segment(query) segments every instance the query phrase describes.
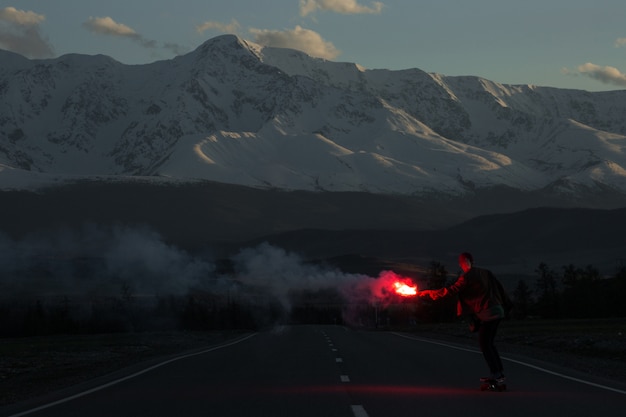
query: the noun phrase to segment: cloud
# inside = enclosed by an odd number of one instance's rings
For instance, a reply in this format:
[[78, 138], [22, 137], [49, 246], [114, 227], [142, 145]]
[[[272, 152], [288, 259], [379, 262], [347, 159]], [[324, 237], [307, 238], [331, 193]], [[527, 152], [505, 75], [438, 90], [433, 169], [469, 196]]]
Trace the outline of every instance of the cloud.
[[318, 10], [325, 11], [329, 11], [342, 14], [377, 14], [381, 12], [384, 5], [382, 2], [372, 2], [371, 7], [365, 6], [358, 4], [357, 0], [300, 0], [300, 15], [304, 17], [314, 13]]
[[31, 11], [26, 11], [18, 10], [13, 7], [7, 7], [0, 11], [0, 19], [17, 24], [21, 26], [36, 26], [45, 20], [45, 16], [37, 14]]
[[13, 7], [6, 7], [0, 10], [0, 47], [23, 55], [30, 58], [48, 58], [54, 55], [52, 45], [41, 35], [39, 25], [45, 20], [45, 16], [36, 13], [31, 11], [25, 11], [19, 10]]
[[90, 17], [88, 21], [84, 22], [83, 26], [93, 33], [126, 38], [133, 40], [146, 48], [156, 48], [156, 41], [146, 39], [129, 26], [116, 22], [110, 17]]
[[237, 21], [233, 19], [230, 23], [224, 23], [212, 21], [208, 21], [196, 26], [196, 30], [198, 33], [202, 33], [208, 30], [216, 30], [224, 33], [237, 34], [240, 29], [240, 25]]
[[626, 47], [626, 38], [617, 38], [615, 42], [615, 47]]
[[606, 84], [611, 84], [621, 86], [626, 86], [626, 74], [620, 72], [617, 68], [609, 66], [604, 66], [604, 67], [591, 63], [586, 63], [577, 67], [579, 73], [588, 77], [599, 81]]
[[[88, 21], [84, 22], [83, 26], [90, 31], [97, 34], [127, 38], [137, 43], [143, 47], [149, 49], [155, 49], [159, 48], [157, 41], [149, 39], [147, 39], [130, 27], [124, 24], [116, 22], [110, 17], [90, 17]], [[170, 43], [166, 43], [161, 48], [165, 49], [177, 55], [186, 52], [187, 49], [179, 45]]]
[[84, 23], [84, 26], [92, 32], [101, 34], [125, 37], [136, 39], [141, 37], [135, 30], [123, 24], [115, 22], [111, 17], [90, 17], [88, 21]]
[[[312, 56], [327, 59], [335, 59], [341, 52], [330, 42], [324, 40], [317, 32], [297, 26], [292, 30], [283, 30], [285, 31], [251, 28], [247, 31], [252, 34], [255, 42], [265, 46], [284, 48], [288, 48], [300, 50]], [[225, 23], [213, 21], [208, 21], [196, 26], [196, 32], [201, 33], [211, 30], [216, 30], [223, 33], [227, 33], [239, 35], [241, 25], [234, 19], [229, 23]]]
[[300, 50], [312, 56], [331, 60], [340, 55], [340, 51], [330, 42], [325, 41], [317, 32], [297, 26], [292, 30], [280, 31], [272, 30], [250, 29], [249, 32], [254, 35], [254, 42], [267, 46], [283, 48], [288, 48]]

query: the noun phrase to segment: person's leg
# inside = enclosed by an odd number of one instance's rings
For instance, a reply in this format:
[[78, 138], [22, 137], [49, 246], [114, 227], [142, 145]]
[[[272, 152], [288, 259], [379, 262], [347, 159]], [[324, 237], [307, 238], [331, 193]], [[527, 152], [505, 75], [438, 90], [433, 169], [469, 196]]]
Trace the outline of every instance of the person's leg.
[[495, 346], [495, 338], [500, 320], [493, 320], [495, 321], [482, 322], [479, 329], [479, 344], [485, 360], [489, 368], [493, 378], [497, 378], [503, 375], [503, 366], [498, 352]]

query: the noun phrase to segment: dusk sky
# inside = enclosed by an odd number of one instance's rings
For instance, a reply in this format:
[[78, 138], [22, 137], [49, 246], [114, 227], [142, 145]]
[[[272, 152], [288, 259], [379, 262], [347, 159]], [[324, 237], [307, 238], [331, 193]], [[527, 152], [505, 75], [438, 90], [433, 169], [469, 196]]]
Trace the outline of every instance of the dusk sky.
[[311, 55], [334, 61], [356, 63], [366, 68], [398, 70], [412, 68], [451, 76], [474, 75], [505, 84], [525, 84], [596, 91], [626, 89], [626, 0], [515, 0], [267, 0], [213, 0], [0, 0], [0, 48], [18, 53], [32, 59], [54, 58], [71, 53], [107, 55], [125, 64], [144, 64], [191, 52], [208, 39], [228, 33], [262, 45], [299, 49]]

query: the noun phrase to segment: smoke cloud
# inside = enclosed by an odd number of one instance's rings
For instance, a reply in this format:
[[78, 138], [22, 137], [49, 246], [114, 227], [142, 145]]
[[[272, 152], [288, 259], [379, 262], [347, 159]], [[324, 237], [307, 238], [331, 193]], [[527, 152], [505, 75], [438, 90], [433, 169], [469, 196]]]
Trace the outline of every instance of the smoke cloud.
[[[216, 261], [210, 253], [191, 253], [166, 242], [161, 235], [146, 227], [106, 226], [87, 224], [78, 229], [60, 229], [41, 232], [16, 240], [0, 233], [0, 304], [30, 306], [36, 301], [55, 306], [63, 302], [72, 302], [83, 316], [89, 316], [89, 306], [107, 305], [113, 300], [133, 320], [138, 316], [128, 309], [135, 305], [153, 309], [164, 300], [178, 300], [172, 308], [179, 313], [184, 306], [200, 308], [218, 318], [217, 308], [226, 311], [235, 303], [250, 311], [257, 323], [268, 323], [279, 318], [273, 311], [288, 313], [304, 299], [308, 302], [320, 302], [337, 313], [342, 310], [346, 321], [368, 306], [384, 307], [397, 298], [392, 289], [393, 282], [406, 280], [390, 271], [384, 271], [377, 277], [345, 273], [339, 269], [325, 264], [308, 262], [299, 255], [266, 243], [241, 250], [230, 258], [224, 268], [224, 260]], [[192, 316], [193, 320], [205, 320], [201, 317]], [[273, 306], [280, 306], [280, 310], [272, 310]], [[135, 322], [132, 327], [141, 327]]]
[[290, 296], [293, 291], [306, 291], [335, 290], [341, 295], [347, 305], [359, 305], [374, 304], [383, 307], [397, 299], [397, 295], [393, 292], [393, 283], [398, 281], [405, 282], [409, 280], [391, 271], [382, 271], [378, 277], [371, 277], [366, 275], [345, 273], [338, 269], [328, 265], [312, 264], [307, 262], [298, 255], [265, 243], [255, 247], [242, 250], [239, 254], [234, 257], [237, 278], [247, 284], [259, 286], [265, 289], [278, 299], [285, 308], [289, 309], [291, 305]]
[[193, 287], [201, 287], [207, 283], [215, 268], [211, 260], [193, 256], [186, 252], [164, 242], [161, 236], [147, 228], [105, 227], [89, 224], [78, 230], [62, 229], [34, 234], [16, 241], [0, 234], [0, 286], [4, 295], [34, 295], [38, 296], [55, 295], [117, 295], [122, 289], [138, 294], [160, 295], [183, 294]]
[[370, 279], [366, 276], [355, 274], [345, 274], [338, 270], [327, 266], [308, 264], [298, 255], [265, 243], [253, 248], [244, 249], [234, 257], [236, 277], [245, 283], [258, 286], [266, 289], [280, 301], [286, 308], [290, 307], [289, 294], [294, 291], [303, 290], [313, 291], [324, 289], [335, 289], [344, 294], [351, 295], [351, 289], [357, 288], [360, 282]]

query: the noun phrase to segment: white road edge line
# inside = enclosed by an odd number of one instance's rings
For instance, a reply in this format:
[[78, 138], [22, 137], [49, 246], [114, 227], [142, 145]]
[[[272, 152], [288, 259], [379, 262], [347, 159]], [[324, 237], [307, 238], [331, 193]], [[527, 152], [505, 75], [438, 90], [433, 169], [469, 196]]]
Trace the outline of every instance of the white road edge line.
[[[517, 360], [505, 357], [501, 359], [537, 370], [546, 373], [587, 385], [622, 394], [626, 394], [626, 390], [623, 390], [581, 379], [546, 369], [541, 367]], [[396, 332], [392, 332], [394, 335], [405, 338], [447, 347], [458, 350], [476, 353], [480, 354], [481, 352], [475, 349], [465, 348], [445, 343], [413, 336], [404, 335]]]
[[81, 397], [104, 389], [125, 381], [136, 377], [173, 362], [191, 357], [200, 355], [223, 348], [231, 346], [244, 341], [256, 335], [258, 333], [253, 333], [230, 342], [200, 351], [179, 356], [154, 365], [132, 374], [93, 388], [65, 398], [22, 412], [8, 416], [11, 417], [18, 417], [23, 416], [49, 408]]

